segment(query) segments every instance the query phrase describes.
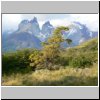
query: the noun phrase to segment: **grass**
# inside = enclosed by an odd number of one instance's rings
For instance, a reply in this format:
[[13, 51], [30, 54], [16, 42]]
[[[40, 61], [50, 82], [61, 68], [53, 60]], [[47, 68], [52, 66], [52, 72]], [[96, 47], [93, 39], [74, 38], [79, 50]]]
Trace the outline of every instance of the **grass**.
[[23, 75], [21, 74], [13, 74], [10, 76], [6, 76], [5, 74], [2, 78], [2, 85], [5, 86], [97, 86], [98, 84], [98, 66], [96, 63], [90, 68], [83, 68], [85, 69], [79, 68], [72, 68], [67, 66], [66, 68], [62, 68], [58, 70], [54, 71], [50, 71], [46, 69], [44, 70], [36, 70], [38, 71], [28, 73]]
[[63, 62], [59, 62], [62, 63], [64, 64], [62, 65], [68, 65], [74, 67], [78, 67], [82, 68], [83, 66], [83, 68], [87, 67], [87, 68], [91, 66], [92, 65], [94, 65], [92, 64], [98, 62], [98, 39], [96, 38], [89, 40], [78, 46], [74, 46], [76, 47], [66, 49], [62, 52], [61, 53], [61, 57]]
[[[84, 49], [82, 48], [88, 49], [86, 48], [90, 49], [88, 48], [93, 49], [98, 49], [98, 38], [94, 38], [94, 39], [89, 40], [85, 42], [78, 46], [75, 47], [77, 48], [81, 48]], [[94, 44], [94, 45], [93, 46], [93, 44]]]
[[24, 51], [20, 51], [16, 53], [12, 54], [4, 54], [2, 58], [3, 58], [2, 67], [2, 85], [5, 86], [97, 86], [98, 84], [98, 43], [97, 38], [93, 39], [92, 39], [78, 46], [72, 48], [68, 48], [64, 50], [60, 53], [60, 59], [58, 59], [57, 65], [52, 66], [52, 67], [57, 66], [59, 66], [60, 69], [53, 70], [43, 69], [34, 71], [33, 72], [29, 66], [28, 56], [32, 53], [34, 52], [32, 50], [31, 52], [26, 50]]

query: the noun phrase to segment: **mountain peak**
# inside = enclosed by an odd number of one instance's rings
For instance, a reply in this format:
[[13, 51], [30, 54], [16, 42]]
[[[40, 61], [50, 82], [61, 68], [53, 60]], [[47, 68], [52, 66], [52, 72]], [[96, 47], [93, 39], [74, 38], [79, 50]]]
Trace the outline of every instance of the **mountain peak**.
[[51, 36], [52, 32], [53, 32], [54, 28], [50, 23], [51, 22], [47, 21], [42, 25], [42, 29], [41, 32], [43, 35], [44, 33], [46, 38], [44, 39], [46, 39]]
[[24, 29], [22, 28], [26, 26], [30, 23], [29, 22], [28, 20], [23, 20], [19, 23], [18, 27], [18, 31]]
[[43, 24], [47, 25], [51, 25], [49, 21], [48, 21]]
[[30, 23], [37, 22], [37, 18], [35, 16], [31, 21], [30, 19]]
[[26, 24], [30, 21], [27, 20], [22, 20], [20, 24]]

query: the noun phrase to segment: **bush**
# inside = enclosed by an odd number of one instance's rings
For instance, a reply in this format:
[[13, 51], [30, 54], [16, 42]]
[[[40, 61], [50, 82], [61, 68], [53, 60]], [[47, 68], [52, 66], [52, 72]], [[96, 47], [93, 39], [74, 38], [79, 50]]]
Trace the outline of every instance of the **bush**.
[[93, 64], [93, 62], [91, 58], [91, 57], [88, 56], [83, 54], [79, 54], [81, 55], [78, 55], [72, 58], [74, 59], [70, 60], [69, 65], [74, 67], [78, 67], [81, 68], [79, 67], [83, 68], [88, 67]]
[[81, 45], [73, 48], [64, 49], [66, 50], [62, 52], [60, 56], [61, 59], [60, 62], [62, 66], [66, 66], [77, 67], [85, 68], [83, 67], [90, 67], [93, 63], [97, 63], [98, 61], [98, 49], [97, 44], [92, 44], [90, 40], [90, 43], [86, 42], [85, 45]]
[[46, 59], [43, 59], [43, 55], [42, 54], [39, 50], [35, 50], [32, 54], [30, 54], [29, 58], [30, 62], [30, 66], [34, 72], [36, 69], [40, 69], [44, 68], [44, 60]]
[[28, 68], [30, 62], [29, 61], [29, 55], [34, 51], [30, 50], [25, 49], [25, 50], [18, 51], [10, 53], [6, 53], [2, 55], [2, 73], [4, 74], [8, 74], [20, 72], [25, 72], [30, 70], [30, 68]]

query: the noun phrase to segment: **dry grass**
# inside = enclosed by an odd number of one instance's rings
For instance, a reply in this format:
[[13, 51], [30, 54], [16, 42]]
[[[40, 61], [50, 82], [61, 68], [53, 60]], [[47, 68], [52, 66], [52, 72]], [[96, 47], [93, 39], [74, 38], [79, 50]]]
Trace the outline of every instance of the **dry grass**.
[[55, 71], [51, 71], [44, 69], [46, 70], [38, 70], [34, 72], [28, 73], [23, 75], [21, 74], [13, 74], [9, 76], [4, 75], [2, 78], [2, 85], [5, 86], [97, 86], [98, 84], [98, 66], [99, 65], [95, 64], [89, 68], [83, 68], [85, 69], [77, 68], [73, 68], [69, 67], [63, 68]]

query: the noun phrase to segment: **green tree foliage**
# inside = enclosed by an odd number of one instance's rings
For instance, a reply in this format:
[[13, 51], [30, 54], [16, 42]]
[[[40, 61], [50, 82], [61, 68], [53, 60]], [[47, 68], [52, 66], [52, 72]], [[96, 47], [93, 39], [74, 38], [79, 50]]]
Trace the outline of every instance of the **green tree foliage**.
[[72, 41], [73, 40], [69, 39], [64, 40], [70, 45], [72, 42]]
[[67, 49], [65, 51], [61, 52], [61, 57], [60, 55], [61, 60], [60, 64], [61, 62], [63, 66], [68, 66], [72, 67], [83, 68], [87, 67], [88, 68], [92, 66], [90, 65], [94, 65], [93, 64], [98, 62], [98, 41], [97, 43], [98, 39], [96, 39], [98, 38], [92, 39], [81, 44], [79, 46]]
[[82, 68], [88, 67], [92, 65], [93, 63], [91, 56], [87, 55], [89, 56], [85, 55], [85, 53], [81, 53], [83, 54], [75, 55], [75, 57], [74, 57], [69, 61], [69, 65], [73, 67]]
[[48, 39], [48, 43], [54, 43], [59, 44], [60, 47], [60, 43], [65, 41], [62, 37], [62, 31], [68, 31], [70, 29], [67, 27], [61, 26], [59, 27], [58, 27], [54, 30], [53, 35], [52, 37]]
[[35, 50], [29, 57], [30, 62], [31, 61], [30, 65], [33, 71], [37, 69], [40, 69], [44, 67], [44, 61], [42, 53], [38, 50]]
[[23, 49], [25, 50], [21, 50], [14, 52], [6, 53], [2, 55], [2, 73], [4, 74], [8, 74], [22, 72], [28, 71], [30, 69], [28, 68], [30, 61], [29, 60], [29, 56], [32, 52], [33, 54], [33, 50]]
[[58, 27], [54, 30], [53, 34], [54, 35], [47, 40], [47, 41], [42, 43], [43, 47], [43, 49], [41, 50], [42, 51], [35, 54], [31, 54], [29, 58], [31, 62], [30, 65], [30, 66], [34, 68], [35, 67], [36, 68], [41, 67], [45, 68], [43, 67], [48, 68], [49, 68], [49, 69], [54, 66], [57, 62], [59, 58], [60, 50], [61, 46], [60, 48], [61, 41], [62, 42], [66, 41], [69, 45], [72, 41], [69, 39], [64, 40], [62, 37], [62, 31], [66, 31], [70, 29], [68, 27], [60, 26], [62, 27]]

